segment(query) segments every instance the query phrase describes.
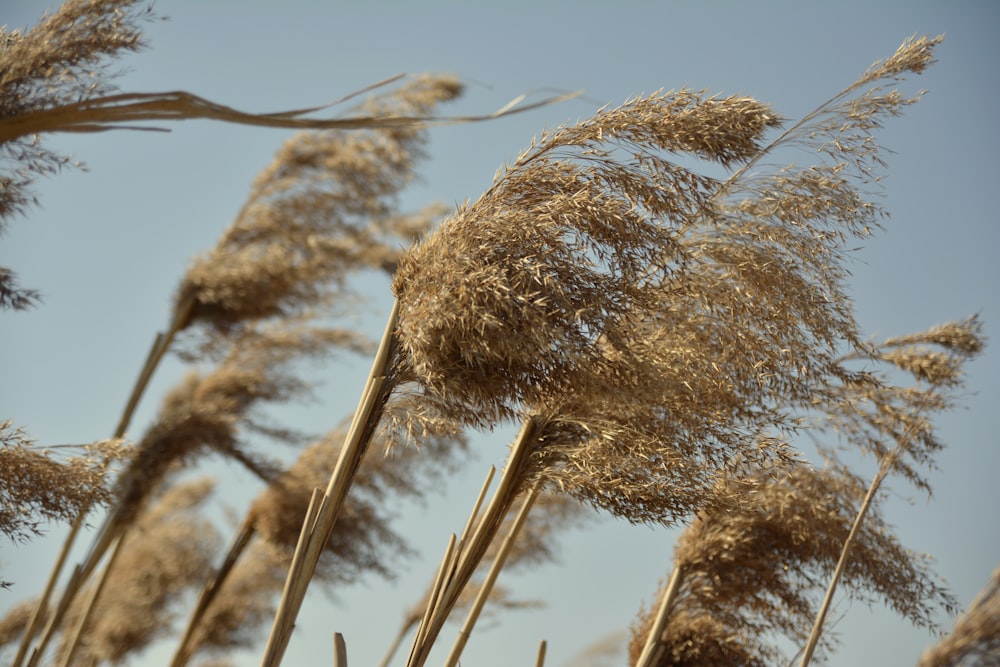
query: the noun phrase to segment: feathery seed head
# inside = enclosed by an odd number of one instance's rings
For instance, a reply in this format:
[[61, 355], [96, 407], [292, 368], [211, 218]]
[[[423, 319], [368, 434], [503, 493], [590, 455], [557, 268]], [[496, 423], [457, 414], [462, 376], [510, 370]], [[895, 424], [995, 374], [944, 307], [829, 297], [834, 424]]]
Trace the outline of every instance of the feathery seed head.
[[[401, 260], [392, 285], [399, 302], [399, 377], [420, 387], [424, 397], [457, 420], [480, 428], [524, 414], [536, 421], [529, 476], [546, 478], [585, 501], [636, 521], [674, 522], [714, 499], [721, 482], [778, 466], [790, 457], [779, 432], [796, 427], [794, 412], [813, 405], [817, 388], [850, 378], [838, 359], [842, 347], [863, 347], [845, 287], [845, 240], [869, 234], [882, 214], [865, 193], [881, 160], [870, 131], [908, 101], [879, 87], [860, 92], [858, 81], [766, 145], [762, 137], [780, 121], [767, 106], [746, 98], [717, 98], [684, 90], [635, 99], [581, 122], [546, 133], [504, 170], [479, 200], [462, 206]], [[818, 152], [817, 165], [758, 171], [764, 157], [786, 145], [806, 145]], [[737, 168], [721, 181], [667, 159], [675, 152]], [[873, 78], [897, 77], [896, 65]]]
[[[305, 132], [292, 136], [277, 153], [273, 162], [256, 179], [249, 199], [213, 250], [194, 259], [177, 290], [175, 309], [184, 327], [196, 322], [206, 324], [211, 332], [225, 333], [250, 320], [290, 315], [320, 307], [329, 307], [343, 297], [348, 273], [365, 268], [393, 270], [401, 248], [438, 219], [441, 207], [429, 207], [417, 214], [403, 215], [396, 211], [396, 195], [414, 179], [414, 166], [423, 156], [427, 127], [413, 124], [378, 129]], [[455, 97], [462, 88], [452, 77], [416, 77], [392, 93], [374, 97], [357, 110], [373, 116], [428, 115], [436, 105]], [[183, 309], [190, 306], [190, 314], [183, 318]]]

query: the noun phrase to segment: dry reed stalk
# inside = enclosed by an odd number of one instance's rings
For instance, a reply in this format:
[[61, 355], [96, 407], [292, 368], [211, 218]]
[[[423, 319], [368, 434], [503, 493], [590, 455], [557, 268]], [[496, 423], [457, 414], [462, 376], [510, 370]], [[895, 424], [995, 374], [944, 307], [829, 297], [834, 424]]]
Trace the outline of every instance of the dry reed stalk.
[[488, 572], [482, 583], [468, 612], [466, 619], [452, 648], [448, 655], [445, 663], [446, 667], [454, 667], [459, 661], [461, 654], [484, 607], [491, 594], [499, 573], [503, 569], [531, 508], [537, 497], [539, 488], [536, 486], [527, 492], [518, 511], [492, 561]]
[[575, 97], [577, 93], [564, 94], [528, 104], [514, 105], [510, 103], [496, 112], [480, 115], [454, 116], [364, 116], [352, 118], [308, 118], [304, 116], [326, 109], [328, 105], [266, 113], [251, 113], [238, 110], [183, 91], [157, 93], [125, 93], [91, 98], [80, 102], [60, 105], [5, 118], [0, 125], [0, 142], [14, 141], [29, 135], [63, 132], [96, 132], [124, 129], [163, 131], [165, 128], [129, 125], [141, 122], [173, 122], [182, 120], [201, 119], [263, 127], [320, 130], [388, 129], [406, 127], [482, 122], [536, 109]]
[[467, 537], [463, 536], [459, 548], [447, 564], [440, 593], [430, 598], [425, 617], [415, 638], [407, 667], [420, 667], [426, 662], [432, 647], [452, 611], [458, 604], [469, 582], [480, 565], [501, 528], [508, 513], [519, 495], [525, 490], [526, 471], [537, 426], [536, 422], [529, 418], [522, 423], [521, 430], [513, 443], [503, 472], [491, 499], [481, 516], [476, 519], [475, 527]]
[[346, 643], [342, 633], [334, 633], [333, 667], [348, 667]]
[[[512, 545], [504, 566], [509, 571], [557, 560], [556, 547], [558, 534], [574, 527], [583, 521], [585, 507], [564, 495], [548, 492], [539, 495]], [[544, 604], [537, 600], [513, 598], [506, 589], [494, 583], [485, 591], [483, 578], [474, 576], [463, 590], [452, 613], [466, 609], [483, 593], [488, 593], [489, 610], [507, 610], [531, 608]], [[401, 625], [379, 665], [387, 667], [407, 634], [420, 624], [426, 610], [435, 606], [431, 587], [420, 600], [405, 611]], [[460, 542], [467, 543], [492, 478], [492, 467], [491, 474], [483, 485], [480, 495], [470, 513], [469, 522], [462, 534], [463, 538]], [[499, 546], [495, 539], [480, 563], [484, 565], [495, 560]], [[511, 516], [497, 534], [505, 535], [510, 533]]]
[[[312, 109], [270, 114], [247, 114], [183, 93], [136, 95], [111, 95], [102, 60], [124, 51], [141, 47], [141, 32], [135, 25], [142, 15], [131, 2], [80, 2], [71, 0], [29, 33], [3, 33], [2, 74], [0, 78], [0, 101], [5, 113], [0, 128], [0, 144], [4, 151], [14, 150], [27, 165], [11, 179], [4, 177], [0, 217], [27, 205], [31, 198], [19, 193], [31, 183], [31, 174], [52, 173], [67, 161], [35, 144], [23, 145], [22, 138], [29, 134], [59, 131], [97, 131], [119, 127], [119, 123], [158, 119], [171, 120], [200, 117], [271, 126], [333, 127], [344, 128], [379, 127], [401, 131], [432, 122], [467, 122], [521, 112], [562, 98], [522, 106], [519, 99], [488, 116], [453, 118], [375, 114], [361, 118], [323, 120], [300, 118]], [[12, 272], [3, 268], [0, 296], [12, 307], [24, 307], [33, 299], [31, 291], [17, 289]], [[118, 427], [122, 432], [155, 363], [147, 363]], [[180, 300], [173, 322], [187, 324], [190, 301]], [[153, 345], [159, 356], [168, 348], [171, 336], [166, 336], [166, 343]]]
[[[254, 534], [253, 525], [244, 521], [237, 533], [221, 564], [215, 569], [213, 574], [205, 583], [193, 610], [185, 630], [181, 637], [171, 662], [171, 667], [180, 667], [186, 664], [194, 650], [193, 640], [202, 620], [213, 602], [219, 594]], [[258, 591], [263, 588], [258, 580]]]
[[[338, 524], [338, 530], [332, 535], [314, 576], [326, 585], [351, 585], [369, 572], [390, 578], [393, 574], [390, 559], [408, 556], [411, 551], [404, 538], [393, 529], [387, 503], [393, 497], [420, 501], [430, 489], [430, 482], [452, 469], [466, 446], [464, 439], [451, 425], [440, 422], [415, 435], [415, 443], [406, 444], [407, 434], [390, 428], [381, 429], [374, 438], [375, 448], [385, 450], [385, 456], [366, 456], [359, 469]], [[290, 562], [311, 500], [312, 490], [322, 485], [337, 459], [345, 436], [345, 428], [339, 427], [303, 450], [291, 467], [275, 478], [253, 502], [229, 551], [213, 577], [205, 586], [175, 653], [172, 666], [181, 667], [205, 642], [204, 637], [249, 632], [248, 628], [212, 627], [213, 600], [226, 592], [226, 579], [254, 537], [266, 542], [286, 563]], [[255, 592], [268, 599], [282, 589], [262, 586]], [[231, 622], [239, 618], [234, 613], [215, 616], [220, 622]]]
[[544, 663], [546, 654], [547, 646], [547, 642], [544, 640], [542, 640], [539, 645], [538, 653], [536, 658], [535, 667], [544, 667]]
[[[684, 612], [680, 612], [675, 615], [667, 629], [658, 657], [657, 667], [765, 667], [776, 663], [761, 659], [755, 652], [755, 641], [739, 632], [725, 626], [708, 614], [694, 615]], [[633, 641], [630, 646], [633, 660], [642, 644]], [[635, 631], [643, 632], [641, 626]]]
[[1000, 664], [1000, 569], [996, 569], [992, 575], [990, 580], [969, 607], [956, 621], [952, 632], [943, 638], [934, 646], [924, 651], [916, 667], [955, 667], [972, 664], [987, 666]]
[[666, 649], [663, 639], [672, 608], [684, 576], [684, 567], [682, 563], [677, 563], [674, 567], [656, 610], [653, 622], [647, 632], [646, 640], [641, 652], [634, 663], [634, 667], [652, 667], [657, 665]]
[[496, 470], [492, 465], [481, 488], [460, 539], [452, 533], [437, 572], [422, 600], [406, 611], [403, 622], [381, 663], [381, 667], [387, 667], [406, 635], [412, 628], [417, 628], [418, 635], [426, 625], [437, 602], [446, 576], [453, 566], [457, 545], [463, 544], [471, 532], [475, 519], [478, 515]]
[[398, 301], [391, 313], [351, 427], [313, 521], [302, 525], [302, 539], [296, 549], [289, 575], [265, 650], [262, 666], [276, 666], [280, 663], [299, 609], [322, 552], [330, 538], [352, 482], [393, 388], [393, 381], [389, 362], [393, 355]]

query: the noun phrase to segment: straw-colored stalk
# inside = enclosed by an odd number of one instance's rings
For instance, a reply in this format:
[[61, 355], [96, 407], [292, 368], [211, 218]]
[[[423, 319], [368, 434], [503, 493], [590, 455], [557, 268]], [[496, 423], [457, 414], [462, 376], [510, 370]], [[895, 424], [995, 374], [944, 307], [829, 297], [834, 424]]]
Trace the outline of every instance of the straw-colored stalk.
[[[407, 434], [394, 429], [381, 429], [375, 436], [374, 446], [386, 454], [366, 457], [359, 469], [344, 509], [315, 575], [325, 585], [351, 585], [368, 572], [390, 578], [393, 574], [391, 559], [407, 556], [410, 550], [404, 539], [392, 527], [388, 499], [394, 497], [420, 500], [430, 489], [430, 482], [453, 468], [466, 446], [463, 436], [449, 424], [428, 419], [413, 443], [407, 443]], [[242, 619], [236, 613], [216, 613], [214, 600], [227, 594], [227, 579], [234, 571], [245, 549], [253, 549], [256, 541], [264, 541], [285, 566], [290, 562], [314, 489], [322, 485], [338, 457], [345, 435], [345, 428], [338, 427], [302, 451], [295, 463], [272, 481], [253, 502], [225, 558], [203, 590], [171, 663], [176, 667], [185, 664], [194, 652], [216, 645], [229, 635], [253, 632], [249, 625], [260, 619]], [[254, 592], [268, 601], [281, 592], [280, 580], [277, 588], [261, 585]], [[238, 627], [215, 627], [215, 623], [238, 623]], [[404, 408], [393, 403], [391, 411]], [[232, 605], [223, 599], [222, 605]]]
[[[530, 418], [522, 422], [521, 430], [513, 443], [503, 472], [490, 501], [479, 518], [477, 508], [470, 517], [470, 524], [451, 557], [446, 556], [442, 564], [441, 591], [429, 597], [429, 603], [425, 615], [417, 632], [408, 662], [408, 667], [421, 667], [426, 661], [437, 638], [500, 530], [517, 497], [527, 490], [526, 485], [528, 478], [526, 474], [538, 423]], [[468, 529], [476, 519], [473, 530]]]
[[327, 488], [315, 510], [314, 519], [303, 523], [301, 534], [264, 654], [263, 665], [279, 665], [284, 652], [296, 617], [324, 548], [329, 540], [357, 470], [367, 450], [370, 440], [388, 400], [393, 384], [389, 379], [389, 361], [392, 355], [397, 309], [395, 304], [391, 313], [358, 407], [336, 465], [331, 475]]

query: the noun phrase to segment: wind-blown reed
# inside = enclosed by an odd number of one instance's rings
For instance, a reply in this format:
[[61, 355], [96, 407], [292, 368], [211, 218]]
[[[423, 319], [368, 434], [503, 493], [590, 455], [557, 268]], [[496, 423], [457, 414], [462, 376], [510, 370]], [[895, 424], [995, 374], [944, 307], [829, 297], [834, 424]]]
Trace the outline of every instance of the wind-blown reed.
[[[785, 637], [802, 646], [808, 636], [823, 581], [833, 571], [865, 490], [865, 483], [843, 469], [816, 469], [800, 464], [783, 480], [763, 480], [755, 490], [745, 495], [740, 507], [704, 512], [682, 533], [674, 552], [674, 568], [679, 578], [659, 644], [660, 657], [638, 662], [651, 625], [643, 618], [634, 630], [630, 665], [674, 665], [679, 656], [691, 653], [681, 664], [776, 664], [783, 661], [780, 651], [765, 638]], [[877, 510], [870, 514], [855, 544], [843, 581], [851, 598], [868, 604], [883, 603], [919, 627], [934, 628], [934, 612], [955, 610], [956, 601], [933, 576], [926, 558], [902, 547]], [[696, 621], [719, 629], [696, 637], [690, 624]], [[835, 641], [827, 633], [821, 647], [830, 649]]]

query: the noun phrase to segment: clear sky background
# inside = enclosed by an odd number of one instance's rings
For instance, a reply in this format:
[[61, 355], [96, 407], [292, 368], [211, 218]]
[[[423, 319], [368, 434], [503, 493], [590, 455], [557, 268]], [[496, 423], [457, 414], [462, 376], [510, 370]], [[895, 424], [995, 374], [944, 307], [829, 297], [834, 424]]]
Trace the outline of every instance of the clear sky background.
[[[755, 96], [795, 120], [848, 84], [912, 34], [946, 34], [936, 64], [913, 84], [930, 92], [879, 136], [891, 150], [884, 204], [893, 214], [885, 229], [856, 254], [852, 279], [858, 319], [873, 336], [899, 335], [979, 312], [992, 339], [1000, 326], [997, 214], [1000, 4], [993, 2], [505, 2], [501, 3], [263, 2], [160, 0], [155, 9], [170, 20], [147, 24], [148, 50], [122, 59], [121, 90], [138, 92], [184, 89], [248, 111], [269, 111], [321, 104], [396, 73], [455, 73], [469, 85], [463, 98], [445, 109], [454, 114], [491, 112], [522, 92], [539, 98], [555, 90], [585, 90], [582, 98], [493, 122], [434, 129], [421, 183], [406, 194], [403, 208], [477, 198], [502, 163], [513, 158], [540, 130], [590, 115], [598, 106], [662, 88], [690, 87]], [[191, 256], [210, 247], [243, 203], [251, 182], [289, 133], [198, 121], [174, 125], [170, 134], [130, 132], [49, 138], [49, 146], [88, 163], [88, 172], [71, 170], [37, 184], [39, 207], [13, 222], [0, 243], [0, 264], [17, 270], [22, 285], [42, 291], [45, 303], [27, 312], [4, 312], [0, 338], [0, 418], [12, 418], [44, 445], [93, 441], [109, 436], [155, 332], [167, 324], [171, 295]], [[545, 609], [509, 613], [479, 626], [464, 655], [463, 666], [532, 665], [539, 640], [549, 640], [548, 666], [568, 665], [590, 643], [627, 627], [668, 571], [675, 532], [629, 525], [597, 516], [586, 529], [567, 533], [560, 544], [561, 563], [505, 580], [517, 593], [546, 601]], [[937, 421], [945, 443], [931, 501], [897, 481], [883, 507], [907, 547], [936, 556], [938, 569], [965, 606], [1000, 564], [1000, 450], [992, 417], [1000, 405], [1000, 363], [992, 346], [971, 366], [964, 408]], [[404, 529], [424, 557], [408, 563], [394, 583], [372, 578], [330, 600], [314, 590], [302, 613], [285, 664], [330, 665], [332, 632], [345, 633], [351, 665], [375, 665], [395, 632], [403, 609], [420, 598], [450, 532], [458, 532], [487, 465], [503, 459], [503, 439], [482, 439], [479, 460], [441, 497], [420, 508], [401, 508]], [[931, 638], [883, 609], [841, 603], [835, 610], [842, 644], [831, 665], [912, 665]], [[332, 366], [318, 404], [276, 412], [307, 431], [324, 432], [355, 406], [368, 359]], [[61, 539], [60, 527], [28, 545], [0, 544], [0, 573], [16, 587], [0, 593], [0, 611], [38, 591]], [[137, 414], [131, 435], [138, 437], [183, 368], [176, 360], [164, 366]], [[259, 489], [236, 467], [219, 464], [220, 498], [236, 508]], [[47, 2], [1, 0], [0, 24], [32, 26]], [[372, 281], [364, 319], [377, 333], [392, 301], [386, 281]], [[165, 643], [133, 664], [163, 665], [172, 645]], [[239, 665], [256, 665], [259, 651], [239, 655]]]

